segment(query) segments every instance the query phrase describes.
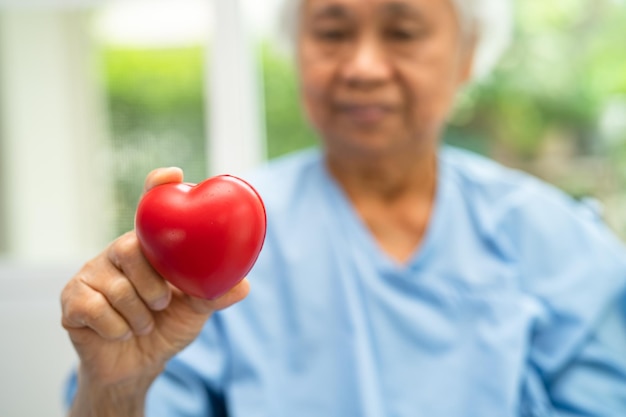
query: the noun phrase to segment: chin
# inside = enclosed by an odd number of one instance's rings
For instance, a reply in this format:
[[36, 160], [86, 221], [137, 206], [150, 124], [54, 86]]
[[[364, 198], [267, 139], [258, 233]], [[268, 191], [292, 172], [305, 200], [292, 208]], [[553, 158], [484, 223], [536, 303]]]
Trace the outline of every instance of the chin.
[[405, 154], [416, 147], [414, 141], [404, 138], [400, 138], [390, 132], [381, 132], [372, 131], [368, 132], [351, 132], [348, 134], [344, 132], [341, 136], [337, 134], [325, 136], [324, 144], [328, 151], [334, 155], [350, 159], [355, 158], [376, 159], [390, 156], [401, 153]]

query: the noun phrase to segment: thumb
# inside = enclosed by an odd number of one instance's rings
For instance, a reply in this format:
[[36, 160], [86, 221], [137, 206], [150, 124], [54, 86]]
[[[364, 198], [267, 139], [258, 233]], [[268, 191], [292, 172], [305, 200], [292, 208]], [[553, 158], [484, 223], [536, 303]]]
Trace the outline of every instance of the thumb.
[[158, 168], [150, 172], [147, 176], [145, 180], [144, 187], [144, 193], [155, 187], [159, 185], [170, 183], [178, 183], [182, 182], [183, 178], [183, 172], [181, 168], [175, 167], [171, 167], [167, 168]]
[[227, 308], [243, 300], [248, 294], [250, 290], [249, 280], [245, 278], [237, 284], [225, 294], [215, 299], [209, 300], [202, 299], [190, 296], [187, 296], [187, 302], [190, 308], [197, 313], [202, 314], [207, 314]]

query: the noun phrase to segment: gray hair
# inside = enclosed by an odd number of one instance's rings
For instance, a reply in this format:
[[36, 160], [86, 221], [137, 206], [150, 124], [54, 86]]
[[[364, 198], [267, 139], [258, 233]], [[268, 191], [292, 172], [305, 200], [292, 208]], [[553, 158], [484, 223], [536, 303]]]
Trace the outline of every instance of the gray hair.
[[511, 42], [513, 30], [513, 8], [510, 0], [451, 0], [457, 11], [464, 36], [476, 38], [476, 47], [473, 74], [474, 79], [480, 79], [486, 77], [493, 69]]
[[[511, 41], [513, 29], [513, 10], [511, 0], [451, 0], [459, 18], [462, 34], [467, 39], [476, 39], [476, 47], [473, 71], [473, 79], [478, 80], [486, 77], [493, 69]], [[299, 21], [299, 12], [304, 0], [284, 0], [283, 9], [283, 28], [288, 41], [292, 42], [296, 37]]]

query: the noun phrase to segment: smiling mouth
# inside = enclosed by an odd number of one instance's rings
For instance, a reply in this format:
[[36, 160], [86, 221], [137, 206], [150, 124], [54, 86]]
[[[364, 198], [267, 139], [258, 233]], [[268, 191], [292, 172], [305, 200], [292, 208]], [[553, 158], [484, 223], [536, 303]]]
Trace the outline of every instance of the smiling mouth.
[[340, 114], [348, 118], [354, 123], [362, 125], [373, 125], [379, 123], [385, 119], [388, 115], [392, 113], [392, 109], [390, 106], [381, 104], [341, 104], [337, 106]]

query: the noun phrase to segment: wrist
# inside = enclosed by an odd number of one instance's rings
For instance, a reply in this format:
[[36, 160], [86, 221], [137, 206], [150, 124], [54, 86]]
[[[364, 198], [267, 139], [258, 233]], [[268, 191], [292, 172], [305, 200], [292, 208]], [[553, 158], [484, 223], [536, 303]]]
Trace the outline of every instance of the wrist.
[[108, 383], [92, 378], [85, 372], [79, 370], [78, 379], [78, 389], [70, 413], [70, 417], [117, 417], [121, 416], [130, 417], [143, 417], [147, 392], [158, 374], [127, 379], [113, 383]]

